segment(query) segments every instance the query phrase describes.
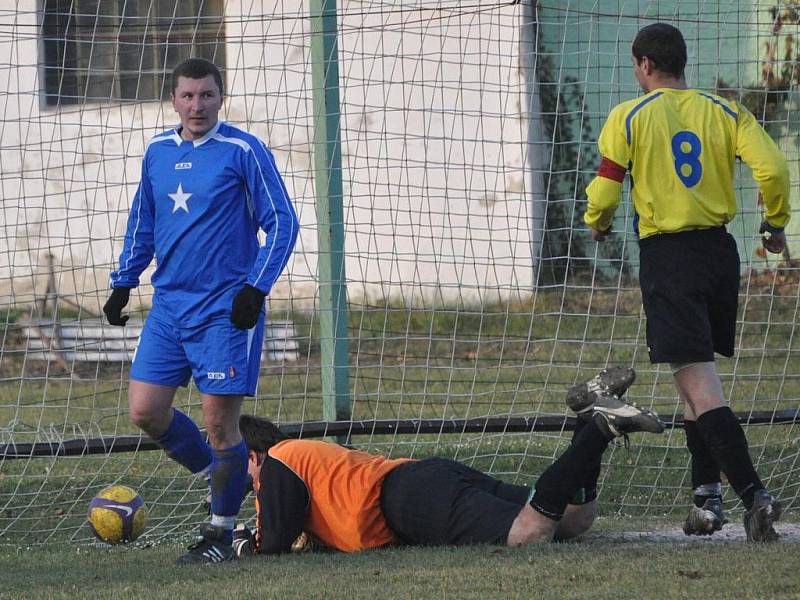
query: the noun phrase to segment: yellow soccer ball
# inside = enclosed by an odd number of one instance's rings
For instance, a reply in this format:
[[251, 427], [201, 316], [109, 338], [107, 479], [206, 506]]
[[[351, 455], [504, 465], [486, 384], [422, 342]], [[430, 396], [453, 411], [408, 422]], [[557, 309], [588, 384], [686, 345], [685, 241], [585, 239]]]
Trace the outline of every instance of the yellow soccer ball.
[[132, 542], [141, 535], [145, 528], [147, 521], [147, 510], [142, 498], [136, 491], [129, 487], [121, 485], [113, 485], [104, 489], [93, 498], [89, 506], [88, 515], [88, 522], [93, 533], [98, 539], [110, 544], [116, 544]]

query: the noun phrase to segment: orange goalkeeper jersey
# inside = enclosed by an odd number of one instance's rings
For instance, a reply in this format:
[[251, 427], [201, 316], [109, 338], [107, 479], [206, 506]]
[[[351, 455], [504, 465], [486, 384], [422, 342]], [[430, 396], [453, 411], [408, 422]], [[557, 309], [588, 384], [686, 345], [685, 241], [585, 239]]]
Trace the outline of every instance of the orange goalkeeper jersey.
[[621, 103], [611, 111], [599, 137], [598, 144], [602, 159], [598, 175], [587, 188], [588, 204], [583, 220], [593, 229], [604, 231], [609, 228], [620, 200], [621, 185], [626, 172], [630, 169], [637, 233], [642, 239], [655, 234], [716, 227], [726, 224], [734, 217], [737, 207], [734, 191], [734, 162], [738, 156], [750, 167], [762, 193], [765, 207], [764, 218], [774, 228], [784, 228], [790, 217], [788, 167], [777, 146], [747, 109], [735, 102], [694, 89], [659, 88], [639, 98]]
[[301, 532], [311, 533], [325, 545], [347, 552], [352, 552], [382, 546], [394, 541], [394, 536], [386, 523], [381, 510], [380, 499], [383, 480], [392, 470], [412, 459], [390, 459], [326, 442], [307, 440], [285, 440], [270, 448], [260, 471], [260, 483], [256, 491], [257, 523], [257, 552], [262, 553], [286, 552]]

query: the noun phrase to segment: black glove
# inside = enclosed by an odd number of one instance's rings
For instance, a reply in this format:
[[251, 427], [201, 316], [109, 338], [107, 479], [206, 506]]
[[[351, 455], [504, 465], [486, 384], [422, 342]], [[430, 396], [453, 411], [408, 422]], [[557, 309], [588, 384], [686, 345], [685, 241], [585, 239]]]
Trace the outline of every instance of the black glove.
[[243, 523], [239, 523], [235, 528], [233, 534], [233, 547], [236, 553], [237, 557], [241, 557], [251, 555], [255, 553], [256, 545], [254, 532]]
[[121, 314], [122, 309], [129, 303], [130, 288], [119, 287], [121, 288], [114, 288], [109, 298], [105, 304], [103, 310], [109, 323], [116, 326], [124, 326], [129, 318], [127, 315], [123, 316]]
[[761, 235], [763, 247], [768, 251], [775, 254], [779, 254], [783, 252], [786, 244], [784, 229], [771, 226], [764, 220], [760, 224], [759, 232]]
[[236, 328], [244, 330], [254, 327], [257, 322], [266, 294], [246, 283], [234, 298], [232, 308], [231, 317], [231, 321]]

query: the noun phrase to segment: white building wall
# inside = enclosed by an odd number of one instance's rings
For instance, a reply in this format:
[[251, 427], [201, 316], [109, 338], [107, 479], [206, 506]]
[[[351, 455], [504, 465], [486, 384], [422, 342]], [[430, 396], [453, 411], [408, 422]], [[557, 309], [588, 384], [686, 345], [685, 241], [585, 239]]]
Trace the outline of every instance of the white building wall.
[[[524, 174], [526, 122], [521, 115], [523, 80], [518, 61], [519, 11], [513, 7], [486, 12], [435, 11], [363, 13], [340, 1], [340, 65], [347, 272], [350, 297], [401, 299], [408, 303], [443, 296], [449, 301], [491, 301], [529, 291], [532, 270], [526, 180]], [[121, 248], [129, 204], [135, 192], [144, 145], [152, 135], [176, 122], [169, 102], [87, 104], [53, 109], [41, 104], [37, 0], [21, 0], [14, 11], [3, 11], [3, 20], [13, 23], [0, 37], [0, 85], [9, 92], [0, 96], [1, 187], [0, 304], [28, 303], [44, 291], [47, 255], [53, 255], [59, 293], [94, 311], [105, 301], [108, 273]], [[262, 137], [274, 151], [300, 215], [302, 229], [296, 252], [272, 297], [302, 304], [314, 301], [317, 243], [312, 154], [313, 127], [308, 3], [287, 9], [285, 2], [227, 1], [227, 99], [221, 117]], [[142, 286], [140, 299], [146, 303], [149, 286]]]

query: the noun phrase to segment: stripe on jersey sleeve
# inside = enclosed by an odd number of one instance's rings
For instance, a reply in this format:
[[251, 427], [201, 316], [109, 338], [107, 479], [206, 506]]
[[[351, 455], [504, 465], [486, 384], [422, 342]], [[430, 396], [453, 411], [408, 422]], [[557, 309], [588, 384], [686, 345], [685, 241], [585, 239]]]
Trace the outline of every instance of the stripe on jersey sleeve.
[[607, 157], [603, 157], [598, 170], [598, 176], [615, 181], [620, 183], [624, 181], [625, 176], [627, 169]]

